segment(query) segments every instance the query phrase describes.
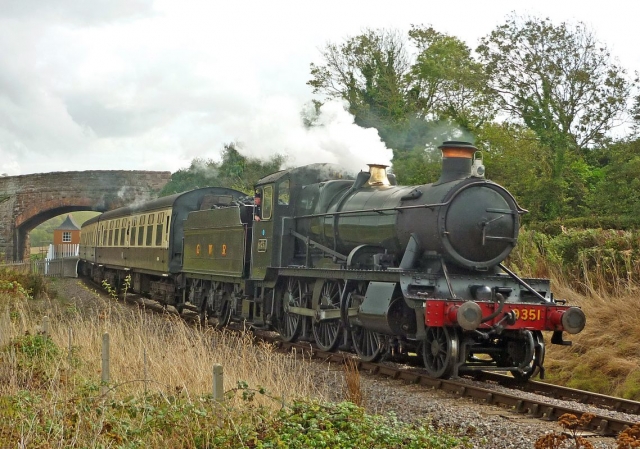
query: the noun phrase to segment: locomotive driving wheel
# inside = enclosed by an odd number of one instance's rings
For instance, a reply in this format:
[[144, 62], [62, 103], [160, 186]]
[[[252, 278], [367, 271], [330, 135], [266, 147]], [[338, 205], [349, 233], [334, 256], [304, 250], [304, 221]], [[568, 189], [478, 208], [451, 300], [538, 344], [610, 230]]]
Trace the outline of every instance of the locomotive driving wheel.
[[351, 330], [352, 342], [356, 352], [362, 361], [369, 362], [378, 361], [384, 352], [383, 340], [383, 336], [376, 332], [357, 326], [352, 326]]
[[348, 322], [353, 347], [362, 361], [369, 362], [373, 362], [379, 360], [384, 352], [384, 339], [383, 335], [371, 330], [366, 329], [357, 323], [356, 320], [348, 316], [348, 310], [354, 308], [358, 308], [363, 300], [366, 289], [366, 284], [362, 283], [353, 291], [348, 295], [343, 312], [344, 319]]
[[459, 340], [458, 335], [454, 329], [445, 327], [428, 327], [426, 330], [426, 337], [422, 345], [422, 352], [425, 368], [429, 376], [436, 378], [447, 377], [452, 374], [459, 356]]
[[299, 280], [294, 278], [289, 278], [287, 282], [287, 286], [283, 296], [283, 308], [284, 312], [280, 320], [279, 327], [279, 332], [283, 340], [287, 342], [295, 341], [299, 335], [301, 330], [303, 317], [298, 314], [289, 312], [290, 307], [303, 307], [304, 296], [306, 285]]
[[[335, 319], [328, 319], [320, 321], [314, 320], [312, 327], [315, 340], [318, 346], [325, 351], [334, 351], [337, 347], [339, 343], [343, 328], [341, 319], [338, 315]], [[344, 285], [343, 281], [333, 280], [326, 280], [322, 287], [318, 306], [319, 310], [317, 312], [324, 310], [328, 310], [339, 311], [341, 296]]]

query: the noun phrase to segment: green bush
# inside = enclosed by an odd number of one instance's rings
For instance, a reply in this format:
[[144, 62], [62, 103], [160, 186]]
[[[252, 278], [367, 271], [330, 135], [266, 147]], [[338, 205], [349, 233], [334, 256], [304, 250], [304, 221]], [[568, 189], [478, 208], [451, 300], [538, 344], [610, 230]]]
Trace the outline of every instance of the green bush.
[[518, 244], [510, 257], [509, 262], [515, 270], [524, 275], [547, 277], [551, 273], [561, 274], [578, 292], [595, 291], [603, 291], [619, 293], [640, 284], [640, 266], [637, 262], [640, 258], [640, 231], [628, 231], [608, 229], [585, 229], [563, 228], [559, 234], [547, 234], [527, 228], [521, 230]]
[[301, 401], [293, 404], [290, 409], [283, 409], [269, 427], [265, 429], [263, 435], [256, 435], [254, 442], [257, 448], [285, 447], [294, 449], [315, 447], [320, 448], [426, 448], [444, 448], [455, 447], [461, 442], [450, 436], [435, 431], [426, 427], [419, 427], [400, 422], [393, 416], [367, 415], [362, 408], [348, 402], [333, 404]]
[[0, 432], [4, 444], [15, 445], [22, 439], [20, 423], [29, 422], [32, 447], [54, 440], [61, 444], [92, 445], [96, 447], [116, 447], [137, 448], [152, 447], [233, 448], [241, 447], [262, 448], [421, 448], [434, 448], [443, 449], [457, 447], [464, 443], [458, 439], [430, 429], [401, 423], [393, 416], [367, 415], [363, 409], [350, 403], [329, 404], [303, 400], [274, 413], [264, 408], [251, 408], [251, 401], [245, 401], [243, 407], [237, 408], [216, 403], [209, 398], [189, 398], [182, 396], [149, 395], [143, 398], [112, 399], [96, 395], [99, 389], [97, 385], [81, 387], [67, 400], [50, 403], [44, 395], [26, 391], [4, 400], [0, 412]]
[[553, 220], [541, 222], [528, 222], [526, 226], [528, 230], [533, 230], [542, 232], [551, 236], [555, 236], [561, 233], [568, 228], [579, 229], [600, 229], [623, 230], [635, 230], [640, 229], [640, 216], [618, 216], [613, 215], [609, 216], [593, 216]]
[[[47, 292], [47, 283], [45, 278], [40, 274], [35, 274], [27, 272], [18, 271], [9, 267], [2, 267], [0, 270], [0, 291], [6, 291], [22, 294], [28, 297], [32, 297], [36, 298]], [[11, 288], [8, 284], [12, 284]]]

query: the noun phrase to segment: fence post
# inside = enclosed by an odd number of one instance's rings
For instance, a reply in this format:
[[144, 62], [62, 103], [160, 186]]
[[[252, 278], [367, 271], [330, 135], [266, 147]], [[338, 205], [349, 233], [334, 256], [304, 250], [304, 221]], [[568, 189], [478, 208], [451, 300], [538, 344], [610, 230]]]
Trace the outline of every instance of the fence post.
[[72, 328], [70, 327], [68, 331], [68, 359], [69, 371], [71, 371], [72, 363]]
[[222, 365], [216, 364], [213, 367], [213, 397], [214, 401], [221, 402], [223, 401], [224, 392], [223, 387], [223, 369]]
[[43, 318], [42, 327], [42, 333], [46, 338], [49, 334], [49, 318], [48, 316], [44, 316]]
[[147, 382], [148, 374], [147, 357], [146, 346], [143, 350], [144, 373], [144, 393], [146, 399], [147, 393]]
[[109, 374], [109, 369], [110, 361], [109, 357], [110, 347], [110, 343], [109, 332], [104, 332], [102, 340], [102, 370], [101, 381], [102, 385], [101, 390], [102, 394], [105, 394], [108, 390], [108, 385], [110, 377]]

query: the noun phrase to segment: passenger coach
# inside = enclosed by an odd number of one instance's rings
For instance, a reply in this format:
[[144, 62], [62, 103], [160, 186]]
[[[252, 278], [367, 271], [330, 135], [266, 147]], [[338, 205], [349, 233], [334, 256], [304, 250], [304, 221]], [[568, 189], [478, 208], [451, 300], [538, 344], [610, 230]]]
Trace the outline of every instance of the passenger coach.
[[176, 276], [182, 271], [183, 259], [183, 232], [184, 222], [190, 212], [218, 207], [227, 207], [246, 195], [242, 192], [228, 188], [208, 187], [160, 198], [147, 202], [117, 209], [102, 214], [89, 220], [83, 224], [80, 246], [81, 274], [90, 276], [99, 283], [105, 280], [115, 287], [120, 286], [126, 276], [130, 274], [133, 290], [148, 294], [153, 298], [173, 303], [177, 293], [174, 282], [166, 282], [170, 276]]

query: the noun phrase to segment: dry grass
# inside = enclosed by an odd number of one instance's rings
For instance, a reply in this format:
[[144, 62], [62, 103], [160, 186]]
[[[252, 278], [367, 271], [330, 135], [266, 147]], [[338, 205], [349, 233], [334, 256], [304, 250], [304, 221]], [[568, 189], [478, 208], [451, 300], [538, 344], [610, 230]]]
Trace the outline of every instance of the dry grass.
[[344, 394], [345, 400], [353, 403], [358, 406], [364, 406], [364, 399], [360, 381], [360, 374], [356, 360], [352, 358], [347, 358], [344, 365], [345, 377], [345, 390]]
[[546, 363], [548, 378], [552, 382], [606, 394], [612, 394], [640, 401], [640, 325], [640, 309], [636, 307], [638, 295], [631, 293], [621, 296], [603, 296], [595, 293], [589, 296], [580, 295], [571, 290], [556, 283], [554, 290], [558, 298], [567, 298], [570, 303], [581, 306], [587, 317], [587, 324], [582, 333], [568, 337], [574, 344], [568, 347], [549, 345]]
[[[640, 309], [635, 306], [640, 290], [636, 284], [626, 279], [618, 280], [614, 278], [604, 279], [601, 272], [583, 272], [581, 276], [580, 287], [576, 289], [576, 278], [569, 280], [560, 268], [546, 260], [539, 264], [537, 274], [543, 273], [552, 278], [552, 290], [556, 299], [566, 299], [569, 304], [581, 307], [587, 318], [586, 328], [579, 334], [564, 337], [573, 342], [571, 346], [547, 345], [546, 370], [546, 379], [550, 382], [601, 393], [616, 395], [640, 401]], [[550, 342], [550, 332], [545, 339]]]
[[[103, 334], [108, 332], [110, 341], [110, 386], [117, 395], [142, 395], [145, 391], [168, 395], [180, 393], [195, 397], [212, 392], [212, 370], [215, 363], [224, 367], [224, 391], [233, 391], [241, 380], [254, 389], [263, 388], [270, 396], [286, 400], [301, 397], [325, 399], [326, 395], [323, 385], [316, 382], [307, 364], [291, 355], [279, 353], [268, 344], [254, 345], [251, 332], [235, 333], [196, 328], [171, 314], [160, 316], [140, 310], [136, 313], [122, 312], [122, 308], [105, 301], [98, 317], [84, 317], [79, 313], [66, 313], [50, 317], [50, 339], [66, 353], [52, 368], [49, 389], [62, 391], [68, 386], [74, 388], [86, 381], [101, 382], [101, 353]], [[5, 347], [8, 342], [28, 332], [35, 333], [41, 328], [42, 315], [28, 307], [28, 301], [5, 297], [0, 303], [5, 305], [0, 315], [0, 347]], [[5, 375], [12, 370], [5, 368], [4, 375], [0, 380], [0, 394], [12, 395], [18, 393], [20, 381]], [[257, 395], [255, 399], [259, 405], [275, 405], [273, 400]], [[72, 360], [71, 366], [68, 357], [70, 332]]]
[[[110, 300], [101, 300], [93, 306], [92, 313], [65, 305], [51, 303], [44, 305], [23, 297], [0, 293], [0, 446], [25, 447], [217, 447], [217, 440], [224, 447], [250, 447], [243, 442], [255, 439], [263, 420], [273, 419], [285, 405], [290, 406], [298, 400], [326, 400], [328, 387], [318, 380], [312, 365], [294, 355], [277, 352], [270, 344], [255, 344], [251, 332], [235, 333], [195, 327], [172, 314], [158, 315], [140, 309], [136, 312]], [[217, 364], [224, 366], [224, 403], [213, 402], [213, 366]], [[106, 332], [110, 337], [110, 378], [107, 384], [101, 382], [102, 341]], [[41, 336], [44, 309], [48, 310], [50, 323], [48, 337]]]
[[511, 266], [524, 276], [551, 278], [555, 299], [567, 299], [569, 304], [580, 306], [584, 311], [587, 318], [586, 327], [580, 334], [566, 337], [574, 342], [572, 346], [566, 347], [547, 345], [547, 379], [551, 382], [602, 393], [640, 400], [640, 309], [636, 306], [640, 292], [640, 260], [637, 256], [640, 240], [638, 232], [607, 230], [564, 230], [562, 234], [552, 237], [540, 233], [524, 231], [509, 261]]
[[[52, 313], [49, 336], [34, 334], [42, 320], [42, 310], [32, 310], [29, 301], [0, 293], [0, 340], [6, 344], [0, 348], [0, 447], [67, 448], [71, 447], [94, 448], [118, 447], [135, 448], [158, 447], [195, 449], [210, 448], [295, 447], [398, 447], [398, 442], [410, 441], [413, 448], [460, 448], [457, 438], [421, 427], [400, 423], [394, 417], [368, 416], [362, 408], [348, 402], [333, 404], [325, 402], [333, 383], [325, 384], [327, 373], [316, 369], [314, 364], [277, 352], [268, 344], [254, 344], [251, 332], [239, 334], [197, 328], [172, 315], [159, 316], [142, 311], [128, 313], [109, 300], [97, 305], [98, 314], [86, 314], [72, 308], [45, 307]], [[106, 331], [111, 338], [111, 378], [107, 385], [99, 383], [102, 338]], [[211, 400], [214, 364], [224, 365], [225, 389], [229, 394], [223, 402]], [[357, 364], [349, 365], [349, 391], [361, 398]], [[72, 345], [69, 351], [69, 328], [72, 332]], [[338, 378], [342, 370], [333, 372]]]

